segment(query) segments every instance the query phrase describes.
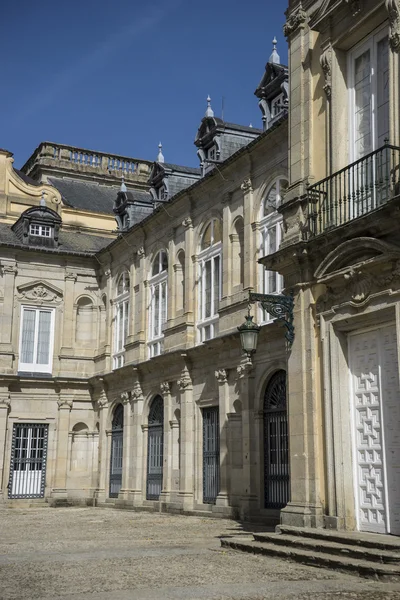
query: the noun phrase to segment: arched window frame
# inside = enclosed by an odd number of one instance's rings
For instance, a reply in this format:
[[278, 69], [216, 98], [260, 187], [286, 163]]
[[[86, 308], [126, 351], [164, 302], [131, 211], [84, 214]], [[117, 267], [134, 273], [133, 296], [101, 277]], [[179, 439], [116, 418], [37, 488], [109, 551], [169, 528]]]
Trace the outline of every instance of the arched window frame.
[[163, 351], [164, 331], [164, 326], [167, 320], [168, 286], [168, 256], [166, 250], [160, 250], [152, 261], [149, 282], [150, 303], [149, 318], [149, 340], [148, 344], [149, 352], [149, 358], [160, 355]]
[[130, 294], [130, 279], [127, 271], [123, 271], [118, 278], [116, 284], [114, 304], [114, 341], [113, 364], [113, 369], [121, 368], [124, 364], [126, 339], [129, 334]]
[[[282, 215], [276, 210], [282, 202], [285, 193], [282, 184], [284, 181], [288, 186], [288, 181], [286, 177], [280, 175], [274, 179], [268, 187], [261, 203], [260, 212], [260, 232], [261, 236], [260, 245], [260, 258], [272, 254], [278, 250], [282, 239]], [[282, 291], [283, 285], [283, 278], [279, 273], [267, 270], [261, 265], [260, 270], [259, 284], [260, 292], [266, 294], [278, 294]], [[259, 318], [262, 323], [270, 322], [272, 319], [268, 312], [260, 308], [260, 314]], [[275, 197], [272, 202], [271, 194], [276, 190]]]
[[[222, 224], [217, 218], [213, 218], [207, 224], [202, 233], [198, 258], [199, 266], [199, 295], [198, 318], [198, 338], [199, 344], [213, 338], [218, 335], [219, 305], [221, 296], [222, 280], [222, 239], [215, 241], [215, 225], [218, 221], [220, 233], [222, 228]], [[211, 228], [210, 244], [207, 248], [201, 249], [209, 224]]]

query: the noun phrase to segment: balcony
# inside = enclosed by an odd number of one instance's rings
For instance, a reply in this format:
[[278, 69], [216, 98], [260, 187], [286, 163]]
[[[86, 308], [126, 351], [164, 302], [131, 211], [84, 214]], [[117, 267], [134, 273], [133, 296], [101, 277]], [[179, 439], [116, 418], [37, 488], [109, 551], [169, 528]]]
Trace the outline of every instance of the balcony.
[[312, 237], [323, 233], [369, 213], [378, 208], [400, 193], [400, 148], [385, 142], [384, 146], [360, 159], [330, 176], [309, 187], [307, 191], [308, 201], [308, 234]]

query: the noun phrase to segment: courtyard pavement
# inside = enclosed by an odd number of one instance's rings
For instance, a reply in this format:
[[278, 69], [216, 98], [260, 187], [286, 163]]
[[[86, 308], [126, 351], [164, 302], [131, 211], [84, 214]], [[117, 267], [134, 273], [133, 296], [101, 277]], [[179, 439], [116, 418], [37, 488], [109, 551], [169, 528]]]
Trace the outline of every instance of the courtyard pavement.
[[157, 600], [201, 600], [281, 600], [285, 599], [312, 600], [360, 599], [367, 600], [400, 599], [400, 584], [374, 582], [328, 570], [305, 566], [282, 560], [220, 549], [220, 535], [239, 535], [242, 530], [238, 523], [226, 520], [125, 511], [108, 508], [0, 508], [0, 600]]

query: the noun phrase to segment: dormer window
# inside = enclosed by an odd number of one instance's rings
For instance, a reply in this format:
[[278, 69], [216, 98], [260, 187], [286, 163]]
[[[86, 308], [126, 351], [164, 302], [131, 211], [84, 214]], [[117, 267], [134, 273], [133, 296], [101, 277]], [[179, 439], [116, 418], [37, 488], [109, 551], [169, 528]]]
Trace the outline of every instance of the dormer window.
[[207, 154], [207, 159], [214, 161], [216, 160], [216, 148], [217, 147], [213, 146], [212, 147], [208, 149]]
[[51, 237], [51, 228], [50, 226], [35, 224], [30, 224], [29, 234], [33, 236], [37, 236], [49, 238]]
[[284, 98], [282, 93], [278, 97], [274, 98], [271, 102], [271, 110], [270, 108], [271, 115], [271, 119], [272, 119], [282, 113], [284, 109]]
[[163, 185], [159, 188], [158, 193], [158, 199], [161, 201], [167, 198], [167, 191], [165, 185]]

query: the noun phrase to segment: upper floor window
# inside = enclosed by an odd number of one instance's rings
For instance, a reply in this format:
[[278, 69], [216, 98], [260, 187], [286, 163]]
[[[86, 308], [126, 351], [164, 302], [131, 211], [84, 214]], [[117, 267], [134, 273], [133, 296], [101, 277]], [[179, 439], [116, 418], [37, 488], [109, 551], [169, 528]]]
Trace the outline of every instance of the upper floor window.
[[[260, 223], [261, 235], [261, 242], [260, 255], [264, 256], [272, 254], [278, 250], [281, 242], [282, 232], [282, 217], [277, 210], [283, 199], [288, 187], [288, 180], [281, 178], [277, 178], [269, 188], [261, 207], [261, 219]], [[261, 267], [261, 273], [260, 282], [261, 292], [267, 294], [279, 293], [283, 285], [283, 280], [279, 273], [272, 271], [268, 271]], [[269, 321], [269, 315], [263, 310], [261, 316], [262, 321]]]
[[116, 369], [122, 367], [124, 363], [124, 357], [126, 340], [129, 333], [129, 306], [130, 284], [129, 274], [124, 271], [120, 276], [117, 283], [115, 302], [114, 325], [114, 341], [113, 368]]
[[19, 351], [19, 365], [18, 370], [21, 372], [46, 373], [51, 373], [52, 367], [53, 348], [54, 338], [54, 309], [29, 307], [30, 306], [22, 306], [21, 311], [20, 346]]
[[207, 150], [207, 159], [210, 160], [215, 161], [217, 157], [216, 152], [216, 148], [214, 145]]
[[199, 340], [202, 342], [210, 339], [214, 337], [218, 334], [218, 316], [219, 304], [221, 293], [221, 255], [222, 247], [221, 224], [218, 219], [212, 219], [208, 224], [201, 239], [199, 259], [199, 311], [198, 320]]
[[350, 160], [355, 161], [384, 145], [384, 140], [389, 137], [389, 47], [387, 29], [385, 28], [351, 51], [349, 55], [349, 66], [350, 122], [351, 126], [350, 137]]
[[149, 327], [149, 358], [159, 355], [163, 350], [163, 337], [164, 339], [163, 327], [167, 319], [167, 290], [168, 268], [168, 258], [165, 251], [160, 251], [154, 259], [151, 270], [151, 278], [149, 282], [150, 298]]
[[50, 226], [35, 224], [30, 224], [29, 233], [30, 235], [34, 236], [38, 236], [50, 238], [51, 236], [51, 228]]

